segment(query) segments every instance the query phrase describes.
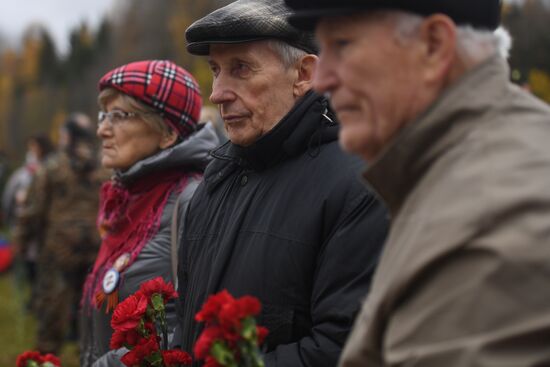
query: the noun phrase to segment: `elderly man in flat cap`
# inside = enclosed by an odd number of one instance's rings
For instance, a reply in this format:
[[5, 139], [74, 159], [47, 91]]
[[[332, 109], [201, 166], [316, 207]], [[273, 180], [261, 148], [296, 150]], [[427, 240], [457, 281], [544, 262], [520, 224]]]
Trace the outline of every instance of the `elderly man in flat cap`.
[[550, 108], [509, 83], [509, 70], [504, 56], [509, 42], [503, 30], [493, 32], [499, 23], [500, 3], [496, 0], [381, 0], [377, 1], [325, 0], [285, 0], [296, 12], [290, 23], [307, 30], [314, 27], [322, 50], [314, 84], [319, 92], [330, 92], [332, 104], [342, 124], [340, 143], [346, 150], [357, 154], [370, 164], [363, 177], [387, 203], [392, 217], [391, 230], [368, 298], [346, 345], [340, 365], [346, 367], [406, 366], [439, 367], [478, 366], [550, 366]]
[[190, 351], [201, 329], [192, 319], [209, 295], [226, 289], [235, 296], [251, 295], [259, 298], [263, 306], [258, 322], [269, 329], [265, 358], [266, 366], [334, 366], [369, 285], [387, 229], [388, 221], [385, 209], [372, 193], [364, 189], [358, 178], [361, 161], [342, 152], [337, 142], [338, 126], [325, 98], [310, 90], [317, 59], [312, 33], [297, 31], [286, 22], [289, 12], [282, 0], [240, 0], [215, 11], [191, 25], [186, 33], [189, 52], [207, 56], [213, 75], [213, 89], [210, 100], [219, 106], [230, 141], [212, 152], [214, 160], [205, 172], [204, 181], [197, 189], [184, 224], [180, 255], [179, 288], [182, 299], [182, 347]]

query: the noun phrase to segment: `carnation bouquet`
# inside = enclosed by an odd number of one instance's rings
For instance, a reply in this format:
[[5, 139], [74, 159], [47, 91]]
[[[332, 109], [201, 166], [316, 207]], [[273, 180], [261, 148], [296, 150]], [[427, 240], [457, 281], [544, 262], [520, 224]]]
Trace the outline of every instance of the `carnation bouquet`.
[[236, 299], [225, 290], [217, 294], [210, 296], [204, 306], [195, 316], [196, 321], [205, 323], [205, 327], [194, 347], [195, 358], [205, 361], [204, 367], [263, 367], [264, 365], [259, 348], [268, 332], [266, 328], [257, 326], [254, 316], [260, 313], [261, 305], [257, 298], [246, 296]]
[[26, 351], [19, 355], [16, 360], [16, 367], [61, 367], [61, 363], [58, 357], [52, 354], [47, 354], [43, 355], [36, 351]]
[[165, 283], [161, 276], [142, 284], [139, 290], [127, 298], [116, 307], [111, 320], [111, 325], [114, 330], [110, 343], [111, 350], [124, 347], [130, 350], [120, 359], [127, 367], [147, 367], [151, 366], [160, 367], [177, 367], [183, 365], [190, 365], [192, 361], [191, 357], [188, 353], [178, 350], [167, 350], [168, 337], [165, 308], [166, 302], [178, 296], [171, 283]]

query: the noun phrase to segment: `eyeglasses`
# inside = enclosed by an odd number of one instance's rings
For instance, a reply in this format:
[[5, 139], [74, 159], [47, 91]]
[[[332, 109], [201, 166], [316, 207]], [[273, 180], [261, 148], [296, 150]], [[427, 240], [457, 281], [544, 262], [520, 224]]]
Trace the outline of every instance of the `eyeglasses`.
[[137, 117], [149, 114], [154, 114], [152, 113], [142, 113], [128, 112], [117, 110], [110, 111], [112, 112], [99, 111], [98, 116], [98, 126], [101, 126], [105, 121], [109, 122], [111, 126], [115, 126], [131, 118]]

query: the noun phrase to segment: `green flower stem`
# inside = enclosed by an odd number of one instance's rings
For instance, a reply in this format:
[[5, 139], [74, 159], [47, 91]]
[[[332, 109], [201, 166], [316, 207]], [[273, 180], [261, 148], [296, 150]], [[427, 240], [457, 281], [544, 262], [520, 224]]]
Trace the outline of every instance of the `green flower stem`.
[[162, 349], [164, 350], [168, 350], [168, 336], [167, 327], [166, 316], [164, 312], [160, 315], [160, 324], [162, 335]]
[[242, 358], [242, 367], [264, 367], [264, 363], [260, 351], [255, 342], [244, 341], [243, 343], [239, 343], [239, 347]]
[[151, 300], [154, 312], [155, 319], [159, 321], [162, 337], [162, 350], [168, 350], [168, 337], [166, 317], [165, 311], [165, 307], [163, 298], [161, 294], [156, 293], [152, 295]]

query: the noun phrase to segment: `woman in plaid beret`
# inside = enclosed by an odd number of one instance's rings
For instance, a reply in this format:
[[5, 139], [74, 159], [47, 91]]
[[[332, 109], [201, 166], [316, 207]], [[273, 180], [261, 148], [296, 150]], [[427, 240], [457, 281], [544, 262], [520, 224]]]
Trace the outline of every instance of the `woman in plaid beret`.
[[[97, 259], [85, 283], [82, 302], [83, 312], [83, 325], [81, 335], [81, 366], [106, 366], [121, 365], [120, 358], [127, 350], [109, 350], [109, 343], [113, 331], [110, 322], [113, 310], [119, 302], [138, 290], [140, 283], [161, 275], [166, 281], [172, 281], [171, 266], [171, 231], [170, 224], [176, 201], [179, 218], [198, 184], [208, 160], [208, 151], [215, 147], [218, 142], [213, 126], [209, 125], [199, 128], [198, 122], [201, 106], [201, 98], [198, 86], [191, 74], [169, 61], [154, 60], [130, 63], [108, 72], [99, 82], [99, 112], [97, 134], [102, 142], [102, 166], [114, 170], [114, 177], [101, 188], [98, 226], [103, 240]], [[169, 303], [166, 308], [169, 327], [174, 327], [176, 320], [174, 305]]]

